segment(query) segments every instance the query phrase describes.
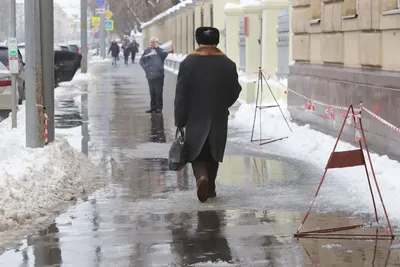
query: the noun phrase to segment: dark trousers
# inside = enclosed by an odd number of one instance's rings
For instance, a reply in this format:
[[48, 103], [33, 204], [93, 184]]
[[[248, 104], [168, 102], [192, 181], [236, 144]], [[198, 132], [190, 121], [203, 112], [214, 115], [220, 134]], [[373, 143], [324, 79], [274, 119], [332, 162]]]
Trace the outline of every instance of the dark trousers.
[[131, 55], [132, 63], [134, 63], [135, 62], [136, 52], [132, 52]]
[[163, 93], [164, 77], [160, 77], [158, 78], [152, 79], [148, 79], [149, 88], [150, 94], [150, 109], [154, 111], [156, 110], [160, 110], [160, 112], [163, 108]]
[[124, 53], [125, 64], [128, 64], [129, 57], [129, 53]]
[[215, 181], [216, 179], [219, 166], [219, 162], [214, 160], [209, 143], [207, 139], [200, 153], [196, 159], [192, 162], [192, 167], [194, 175], [197, 181], [200, 177], [204, 176], [208, 178], [209, 184], [209, 191], [211, 192], [215, 191]]

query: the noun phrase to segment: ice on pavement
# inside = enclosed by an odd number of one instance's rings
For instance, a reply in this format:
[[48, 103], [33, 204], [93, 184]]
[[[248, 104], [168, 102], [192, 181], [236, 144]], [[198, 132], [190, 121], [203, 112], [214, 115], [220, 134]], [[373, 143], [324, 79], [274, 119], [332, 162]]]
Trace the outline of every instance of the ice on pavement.
[[[309, 125], [301, 126], [294, 123], [289, 123], [294, 133], [290, 133], [278, 109], [274, 110], [262, 110], [263, 138], [289, 136], [289, 138], [281, 141], [266, 145], [260, 147], [258, 144], [250, 143], [250, 138], [254, 113], [255, 105], [249, 104], [242, 104], [231, 122], [231, 126], [242, 132], [229, 139], [235, 142], [246, 148], [256, 151], [262, 151], [271, 154], [280, 155], [289, 158], [293, 158], [313, 164], [321, 171], [318, 177], [309, 177], [315, 179], [315, 190], [316, 190], [331, 152], [333, 148], [336, 138], [311, 129]], [[364, 167], [354, 167], [345, 169], [329, 170], [328, 175], [322, 187], [322, 189], [330, 183], [335, 186], [327, 189], [334, 192], [336, 186], [340, 186], [336, 196], [330, 196], [331, 203], [340, 202], [351, 212], [372, 213], [373, 209], [372, 203]], [[387, 211], [391, 220], [398, 226], [400, 222], [400, 205], [398, 205], [398, 201], [400, 193], [400, 181], [397, 176], [400, 171], [400, 162], [390, 159], [385, 155], [381, 156], [373, 153], [371, 155], [376, 175]], [[340, 141], [339, 143], [338, 150], [348, 150], [356, 148], [355, 143], [348, 143]], [[376, 190], [374, 190], [377, 206], [381, 216], [383, 216], [382, 208]], [[285, 115], [290, 119], [290, 115], [285, 107], [286, 103], [282, 103]], [[255, 126], [255, 136], [259, 138], [259, 126]]]

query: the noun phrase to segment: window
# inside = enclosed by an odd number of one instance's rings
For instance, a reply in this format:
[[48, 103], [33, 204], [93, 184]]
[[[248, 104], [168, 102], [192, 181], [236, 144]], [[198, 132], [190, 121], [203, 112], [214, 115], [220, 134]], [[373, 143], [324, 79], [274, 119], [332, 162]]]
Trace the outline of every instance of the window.
[[204, 26], [204, 10], [202, 6], [201, 9], [201, 26]]
[[399, 13], [397, 12], [393, 12], [394, 10], [399, 9], [400, 9], [400, 0], [382, 0], [382, 9], [384, 16], [386, 12], [386, 15], [395, 14]]
[[210, 6], [210, 11], [211, 25], [209, 26], [213, 27], [214, 25], [214, 17], [213, 19], [214, 14], [213, 5]]
[[358, 14], [358, 0], [345, 0], [344, 3], [343, 9], [343, 14], [342, 14], [344, 18], [349, 18], [356, 17]]
[[[196, 13], [197, 12], [193, 11], [193, 17], [192, 21], [193, 29], [196, 30], [196, 27], [195, 23], [196, 17], [195, 19], [196, 15]], [[194, 51], [196, 48], [196, 39], [194, 35], [193, 39], [193, 43], [192, 46], [194, 47], [192, 47]], [[189, 33], [192, 34], [194, 33]]]
[[321, 0], [311, 0], [312, 19], [312, 20], [321, 19]]

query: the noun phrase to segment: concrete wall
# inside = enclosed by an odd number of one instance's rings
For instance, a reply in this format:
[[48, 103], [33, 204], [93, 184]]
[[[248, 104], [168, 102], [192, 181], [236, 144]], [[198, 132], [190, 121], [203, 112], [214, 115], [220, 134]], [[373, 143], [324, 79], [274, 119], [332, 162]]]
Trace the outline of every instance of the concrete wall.
[[[293, 39], [293, 58], [297, 63], [290, 68], [289, 88], [311, 98], [328, 104], [346, 106], [352, 104], [357, 105], [362, 101], [366, 106], [385, 119], [396, 125], [400, 125], [400, 120], [396, 114], [400, 114], [400, 72], [400, 54], [395, 52], [400, 46], [400, 12], [397, 5], [397, 0], [347, 0], [343, 1], [329, 0], [293, 0], [292, 30], [294, 34]], [[375, 151], [395, 155], [400, 155], [400, 151], [396, 148], [400, 143], [400, 136], [377, 121], [366, 115], [364, 119], [364, 125], [368, 133], [367, 138]], [[331, 129], [331, 123], [327, 123], [320, 118], [324, 112], [323, 107], [317, 108], [316, 113], [305, 114], [299, 111], [306, 101], [293, 94], [288, 95], [288, 104], [293, 117], [301, 121], [311, 123], [326, 130], [337, 134], [338, 129]]]

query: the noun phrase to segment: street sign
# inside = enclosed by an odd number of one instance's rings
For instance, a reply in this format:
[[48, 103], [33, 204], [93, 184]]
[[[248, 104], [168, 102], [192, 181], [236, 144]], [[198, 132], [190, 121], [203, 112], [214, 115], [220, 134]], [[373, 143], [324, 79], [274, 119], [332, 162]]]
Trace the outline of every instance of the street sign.
[[106, 13], [106, 9], [104, 8], [97, 8], [96, 7], [95, 12], [97, 15], [101, 14], [105, 14]]
[[8, 41], [8, 45], [9, 63], [9, 67], [10, 73], [14, 74], [18, 74], [19, 72], [19, 65], [18, 50], [18, 46], [17, 39], [15, 38], [9, 38]]
[[99, 17], [95, 16], [97, 17], [92, 17], [92, 27], [100, 27], [100, 21], [101, 21], [100, 17]]
[[108, 31], [113, 31], [114, 29], [114, 20], [106, 20], [105, 25], [105, 30]]
[[105, 17], [107, 20], [112, 19], [110, 18], [114, 15], [113, 14], [112, 12], [108, 10], [108, 11], [105, 12]]
[[99, 27], [95, 27], [93, 28], [94, 32], [99, 32], [100, 30], [100, 28]]
[[99, 7], [103, 7], [105, 4], [105, 0], [96, 0], [96, 5]]
[[95, 32], [93, 36], [95, 39], [99, 39], [100, 37], [100, 32]]

